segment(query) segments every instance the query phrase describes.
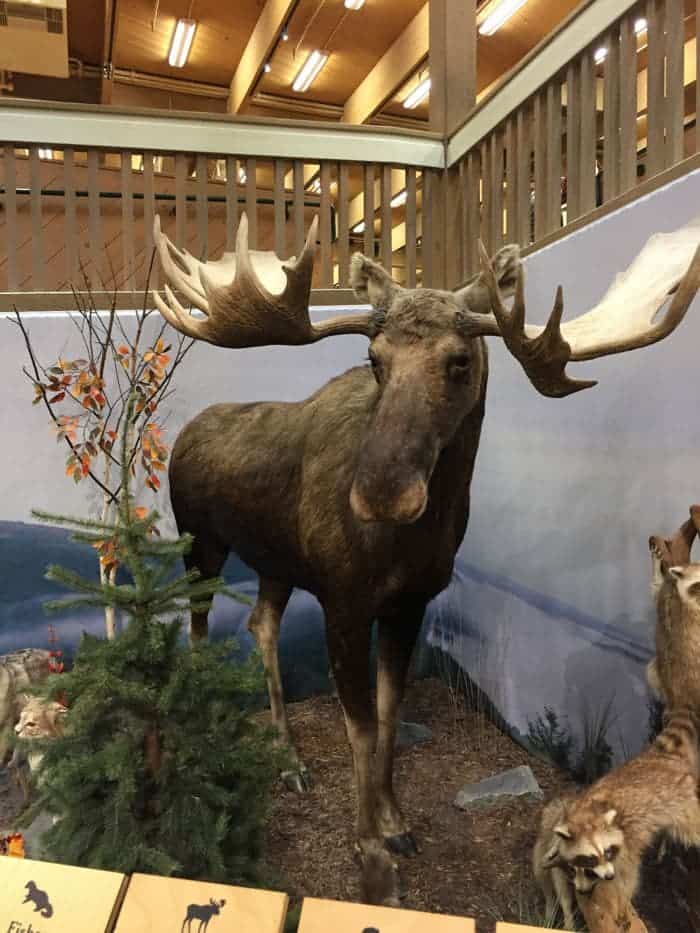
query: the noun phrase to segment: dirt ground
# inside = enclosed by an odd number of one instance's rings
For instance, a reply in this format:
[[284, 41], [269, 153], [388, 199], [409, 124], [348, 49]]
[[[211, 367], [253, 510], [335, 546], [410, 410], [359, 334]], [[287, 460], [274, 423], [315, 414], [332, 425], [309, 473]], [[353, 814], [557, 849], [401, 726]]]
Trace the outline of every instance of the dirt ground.
[[[412, 825], [422, 851], [418, 857], [400, 861], [407, 908], [476, 918], [478, 933], [493, 933], [496, 920], [537, 924], [543, 921], [543, 907], [530, 870], [530, 855], [536, 831], [541, 804], [535, 801], [510, 802], [484, 810], [461, 812], [451, 804], [462, 785], [519, 765], [530, 764], [547, 799], [572, 786], [557, 769], [531, 756], [482, 717], [467, 710], [439, 680], [416, 682], [410, 689], [401, 718], [429, 726], [433, 741], [401, 750], [397, 758], [396, 785], [401, 804]], [[281, 877], [294, 905], [304, 896], [359, 901], [358, 871], [353, 854], [354, 795], [349, 754], [339, 702], [334, 697], [318, 697], [289, 706], [302, 757], [316, 780], [313, 789], [303, 797], [279, 788], [269, 829], [268, 861]], [[655, 852], [650, 856], [638, 907], [651, 933], [693, 933], [700, 928], [689, 921], [678, 890], [685, 886], [694, 895], [700, 874], [678, 864], [673, 852], [659, 864]]]

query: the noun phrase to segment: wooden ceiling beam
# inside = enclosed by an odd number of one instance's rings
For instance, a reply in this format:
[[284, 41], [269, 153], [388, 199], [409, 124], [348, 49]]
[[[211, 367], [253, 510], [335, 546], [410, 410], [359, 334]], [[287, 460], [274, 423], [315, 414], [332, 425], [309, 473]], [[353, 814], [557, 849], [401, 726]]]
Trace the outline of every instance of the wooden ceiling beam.
[[429, 3], [426, 3], [377, 63], [349, 98], [344, 107], [343, 122], [355, 124], [365, 123], [382, 107], [411, 75], [428, 55], [429, 47]]
[[231, 81], [228, 108], [228, 113], [239, 113], [253, 89], [260, 72], [271, 53], [279, 35], [294, 8], [296, 0], [267, 0], [244, 51]]

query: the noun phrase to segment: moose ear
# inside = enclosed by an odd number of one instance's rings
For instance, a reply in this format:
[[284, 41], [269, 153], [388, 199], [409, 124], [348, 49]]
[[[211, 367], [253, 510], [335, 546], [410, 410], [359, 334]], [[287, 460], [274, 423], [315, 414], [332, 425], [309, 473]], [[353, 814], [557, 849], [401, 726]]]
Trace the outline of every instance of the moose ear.
[[378, 311], [387, 311], [394, 299], [402, 289], [380, 265], [362, 254], [356, 252], [352, 258], [350, 268], [350, 284], [358, 298], [368, 302]]
[[566, 824], [559, 824], [553, 828], [553, 832], [562, 838], [567, 839], [573, 838], [571, 832]]
[[[501, 295], [506, 298], [514, 294], [521, 263], [519, 245], [511, 244], [503, 247], [490, 260]], [[466, 310], [476, 313], [489, 314], [492, 310], [491, 295], [481, 272], [471, 279], [467, 285], [455, 293], [455, 297], [459, 305]]]

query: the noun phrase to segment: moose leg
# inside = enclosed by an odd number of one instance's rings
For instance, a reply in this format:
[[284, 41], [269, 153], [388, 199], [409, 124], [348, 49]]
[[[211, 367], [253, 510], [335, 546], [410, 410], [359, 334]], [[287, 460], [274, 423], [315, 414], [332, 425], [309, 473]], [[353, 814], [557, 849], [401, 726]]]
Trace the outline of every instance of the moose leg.
[[301, 793], [310, 789], [311, 781], [308, 770], [299, 760], [288, 720], [284, 698], [278, 655], [278, 643], [281, 619], [292, 592], [293, 587], [260, 577], [258, 599], [248, 622], [248, 628], [253, 634], [262, 656], [270, 702], [272, 722], [278, 736], [278, 742], [289, 750], [292, 767], [283, 773], [282, 777], [286, 785], [291, 789]]
[[[213, 540], [196, 535], [190, 552], [184, 556], [185, 567], [188, 571], [194, 569], [198, 570], [202, 579], [209, 579], [219, 576], [224, 566], [228, 553], [228, 549], [222, 547]], [[194, 643], [208, 638], [208, 615], [211, 605], [191, 612], [190, 641]], [[178, 529], [183, 533], [184, 529]]]
[[362, 866], [362, 897], [366, 903], [399, 906], [399, 882], [397, 868], [384, 846], [384, 841], [376, 820], [376, 798], [374, 774], [374, 757], [377, 733], [376, 718], [370, 694], [369, 663], [371, 620], [351, 618], [346, 611], [335, 612], [326, 610], [326, 626], [329, 656], [345, 718], [348, 736], [353, 754], [357, 796], [357, 845]]
[[425, 604], [421, 602], [401, 613], [378, 619], [377, 709], [378, 719], [378, 741], [376, 758], [377, 778], [377, 816], [379, 827], [389, 848], [398, 854], [409, 856], [417, 854], [418, 850], [414, 837], [408, 828], [396, 800], [393, 785], [394, 752], [399, 708], [403, 699], [406, 676], [414, 647], [423, 619]]

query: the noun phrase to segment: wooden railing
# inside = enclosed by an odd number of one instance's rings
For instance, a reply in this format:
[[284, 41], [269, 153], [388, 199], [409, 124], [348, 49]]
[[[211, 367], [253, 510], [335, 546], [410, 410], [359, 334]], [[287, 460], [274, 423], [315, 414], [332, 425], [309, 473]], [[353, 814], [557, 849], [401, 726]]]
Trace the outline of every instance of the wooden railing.
[[478, 238], [494, 253], [507, 240], [535, 248], [700, 163], [700, 135], [695, 125], [699, 102], [697, 25], [700, 0], [583, 0], [579, 8], [492, 92], [449, 139], [385, 128], [273, 121], [11, 101], [0, 101], [0, 309], [10, 307], [16, 294], [33, 292], [33, 306], [56, 307], [57, 295], [70, 307], [72, 288], [118, 293], [127, 307], [145, 286], [152, 252], [152, 220], [157, 211], [170, 238], [197, 256], [215, 257], [232, 248], [242, 210], [249, 216], [251, 248], [273, 249], [284, 258], [298, 252], [313, 214], [320, 214], [319, 252], [314, 282], [317, 302], [347, 302], [349, 256], [356, 248], [378, 258], [402, 284], [456, 287], [476, 271]]
[[[423, 201], [433, 173], [440, 172], [444, 159], [441, 139], [370, 130], [337, 134], [332, 127], [298, 127], [290, 140], [289, 126], [260, 128], [254, 123], [161, 115], [154, 130], [152, 115], [101, 112], [93, 129], [74, 120], [85, 113], [69, 107], [50, 112], [26, 105], [0, 112], [16, 118], [17, 133], [29, 132], [21, 116], [40, 119], [41, 143], [34, 126], [30, 143], [18, 135], [4, 145], [0, 162], [0, 293], [45, 293], [49, 305], [55, 293], [90, 288], [96, 293], [120, 292], [126, 304], [145, 287], [151, 262], [153, 217], [156, 211], [169, 238], [198, 257], [216, 257], [233, 248], [242, 211], [248, 213], [250, 249], [273, 249], [283, 258], [299, 253], [314, 213], [320, 216], [319, 243], [314, 283], [315, 289], [342, 289], [347, 286], [350, 254], [356, 249], [377, 257], [399, 281], [411, 286], [433, 282], [431, 224], [423, 221]], [[133, 129], [134, 120], [141, 124], [143, 145], [114, 148], [109, 139]], [[188, 124], [190, 140], [208, 140], [193, 151], [172, 150], [182, 142], [181, 124]], [[280, 154], [303, 153], [297, 158], [270, 157], [270, 151]], [[158, 264], [151, 272], [151, 284], [158, 284]], [[216, 149], [223, 139], [227, 149]]]
[[[669, 177], [667, 172], [700, 152], [700, 135], [695, 124], [700, 96], [697, 79], [698, 49], [696, 30], [700, 0], [646, 0], [625, 6], [629, 8], [566, 62], [555, 62], [555, 71], [532, 92], [517, 96], [527, 83], [516, 76], [480, 107], [448, 145], [448, 225], [459, 230], [458, 246], [449, 258], [448, 282], [455, 285], [477, 270], [477, 237], [481, 237], [491, 252], [508, 241], [517, 241], [523, 246], [542, 246], [565, 230], [594, 218], [606, 207], [613, 207]], [[535, 65], [547, 65], [548, 48], [543, 48]], [[695, 159], [684, 167], [695, 167]]]

